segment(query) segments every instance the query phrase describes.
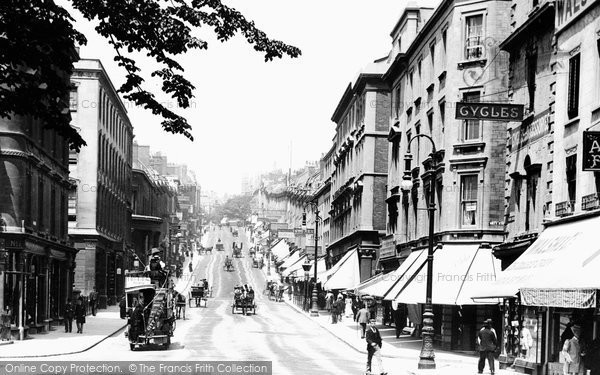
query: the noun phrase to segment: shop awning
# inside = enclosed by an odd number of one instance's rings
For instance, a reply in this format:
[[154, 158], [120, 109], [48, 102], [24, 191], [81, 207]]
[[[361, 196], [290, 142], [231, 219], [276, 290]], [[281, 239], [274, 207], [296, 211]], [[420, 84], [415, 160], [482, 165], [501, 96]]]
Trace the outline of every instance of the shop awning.
[[289, 256], [279, 268], [280, 270], [284, 270], [288, 268], [295, 263], [300, 259], [299, 253], [298, 251], [294, 251], [293, 253], [289, 255]]
[[328, 290], [352, 288], [360, 282], [359, 260], [356, 249], [350, 251], [333, 267], [338, 269], [328, 275], [331, 275], [323, 285], [323, 289]]
[[304, 264], [307, 258], [307, 256], [305, 255], [297, 260], [296, 262], [289, 266], [286, 270], [282, 272], [282, 277], [292, 276], [294, 275], [304, 277], [304, 273], [302, 265]]
[[[317, 279], [319, 279], [319, 275], [322, 275], [327, 272], [325, 258], [325, 256], [323, 256], [318, 259], [317, 264]], [[313, 265], [310, 270], [310, 277], [314, 277], [314, 263], [313, 261]]]
[[375, 296], [381, 295], [386, 300], [394, 300], [400, 291], [404, 289], [411, 276], [416, 274], [418, 270], [426, 261], [426, 251], [421, 250], [411, 252], [409, 256], [401, 263], [397, 270], [389, 274], [385, 281], [377, 284], [373, 289], [377, 288], [377, 290], [369, 290], [368, 292]]
[[520, 290], [522, 305], [579, 308], [595, 307], [597, 290], [600, 289], [600, 280], [598, 276], [600, 268], [600, 242], [597, 234], [600, 227], [600, 216], [582, 215], [582, 218], [571, 217], [563, 222], [550, 225], [540, 234], [538, 238], [518, 259], [499, 275], [496, 283], [486, 290], [480, 290], [472, 297], [476, 298], [495, 297], [506, 297], [515, 296]]
[[[491, 284], [496, 280], [496, 275], [500, 270], [500, 261], [493, 256], [491, 248], [483, 248], [478, 244], [445, 244], [434, 252], [432, 287], [432, 304], [453, 305], [470, 305], [482, 303], [487, 304], [500, 302], [499, 300], [493, 301], [475, 301], [471, 298], [473, 291]], [[399, 303], [414, 304], [426, 303], [427, 266], [424, 262], [412, 269], [419, 270], [416, 274], [409, 270], [407, 282], [394, 299]], [[426, 261], [426, 255], [422, 259]]]
[[281, 259], [289, 254], [289, 246], [285, 240], [281, 239], [271, 248], [271, 254], [277, 257], [276, 259]]
[[368, 290], [384, 280], [386, 275], [390, 275], [391, 273], [386, 274], [380, 273], [364, 281], [358, 285], [353, 288], [350, 289], [353, 290], [355, 294], [360, 295], [371, 295], [368, 291]]

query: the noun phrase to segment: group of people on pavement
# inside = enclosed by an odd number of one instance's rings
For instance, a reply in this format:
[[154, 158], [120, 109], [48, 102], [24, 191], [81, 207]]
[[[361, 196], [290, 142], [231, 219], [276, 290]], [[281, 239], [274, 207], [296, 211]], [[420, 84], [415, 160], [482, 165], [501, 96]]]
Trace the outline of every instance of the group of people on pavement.
[[83, 326], [86, 321], [86, 308], [83, 302], [83, 297], [80, 296], [77, 300], [75, 305], [69, 297], [65, 306], [64, 315], [65, 333], [72, 333], [72, 323], [74, 318], [76, 322], [77, 332], [83, 334]]

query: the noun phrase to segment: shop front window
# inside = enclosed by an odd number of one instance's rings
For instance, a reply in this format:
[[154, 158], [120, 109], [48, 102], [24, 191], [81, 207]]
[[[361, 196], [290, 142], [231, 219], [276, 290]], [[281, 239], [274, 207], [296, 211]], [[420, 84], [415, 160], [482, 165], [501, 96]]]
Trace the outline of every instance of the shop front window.
[[530, 307], [525, 307], [522, 317], [519, 339], [520, 349], [519, 358], [523, 358], [526, 362], [541, 363], [542, 351], [542, 314], [535, 309]]

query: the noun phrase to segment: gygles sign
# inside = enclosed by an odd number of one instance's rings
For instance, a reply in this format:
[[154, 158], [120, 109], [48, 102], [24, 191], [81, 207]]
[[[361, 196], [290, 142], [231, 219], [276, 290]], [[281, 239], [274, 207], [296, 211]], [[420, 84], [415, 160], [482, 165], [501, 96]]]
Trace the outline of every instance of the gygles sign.
[[508, 121], [522, 121], [524, 114], [524, 105], [514, 104], [492, 103], [482, 103], [456, 102], [456, 119], [462, 119], [466, 120], [470, 119], [479, 120]]
[[600, 171], [600, 131], [583, 131], [583, 158], [582, 163], [583, 171]]

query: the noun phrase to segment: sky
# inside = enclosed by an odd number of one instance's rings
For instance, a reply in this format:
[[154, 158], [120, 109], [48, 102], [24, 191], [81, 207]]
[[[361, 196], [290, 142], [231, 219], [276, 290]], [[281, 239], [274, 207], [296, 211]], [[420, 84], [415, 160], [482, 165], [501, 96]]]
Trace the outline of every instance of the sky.
[[[300, 48], [303, 54], [296, 60], [288, 57], [268, 62], [239, 36], [223, 44], [215, 40], [208, 28], [201, 29], [195, 35], [209, 42], [208, 50], [194, 51], [176, 58], [185, 68], [184, 74], [196, 88], [191, 107], [185, 110], [177, 107], [172, 99], [158, 95], [174, 112], [184, 115], [192, 126], [193, 142], [183, 136], [165, 133], [160, 126], [161, 119], [142, 109], [128, 104], [128, 114], [134, 127], [135, 141], [167, 155], [169, 162], [187, 164], [195, 173], [204, 190], [233, 194], [241, 192], [241, 177], [275, 169], [298, 169], [308, 161], [316, 161], [331, 148], [335, 127], [331, 117], [345, 89], [362, 68], [374, 60], [387, 55], [391, 47], [390, 33], [404, 8], [406, 1], [311, 0], [297, 1], [267, 0], [222, 0], [227, 5], [236, 8], [269, 36]], [[124, 71], [113, 62], [114, 50], [94, 31], [94, 25], [85, 20], [75, 11], [71, 10], [77, 29], [86, 35], [89, 43], [80, 49], [81, 58], [99, 58], [116, 88], [124, 82]], [[156, 68], [156, 63], [142, 55], [134, 55], [142, 69], [149, 73]], [[161, 86], [148, 75], [144, 87], [158, 94]], [[69, 10], [67, 1], [63, 0], [62, 4]]]

